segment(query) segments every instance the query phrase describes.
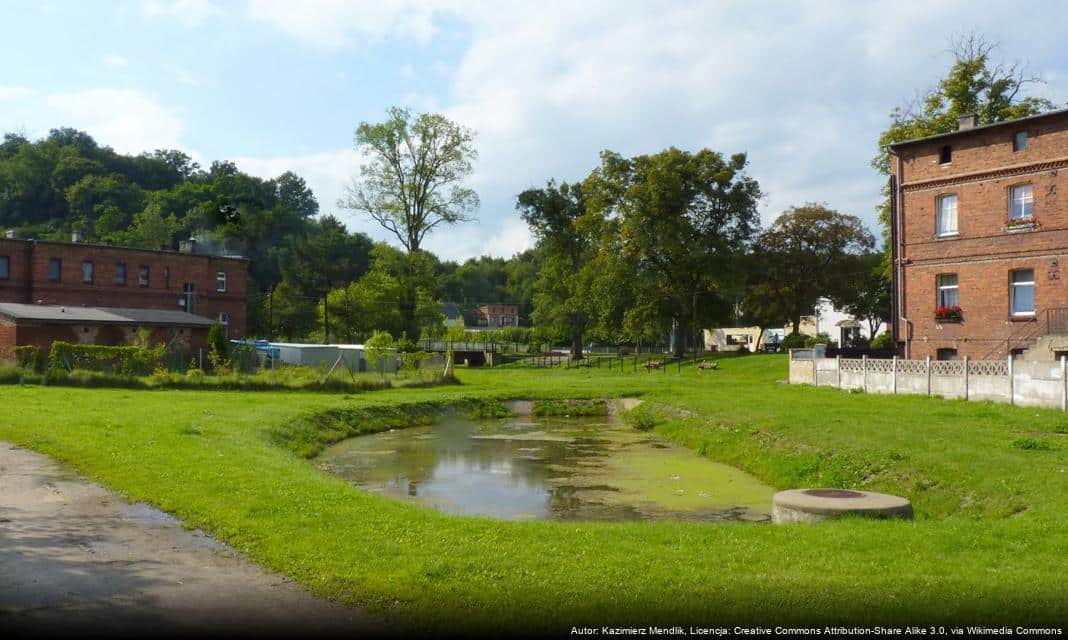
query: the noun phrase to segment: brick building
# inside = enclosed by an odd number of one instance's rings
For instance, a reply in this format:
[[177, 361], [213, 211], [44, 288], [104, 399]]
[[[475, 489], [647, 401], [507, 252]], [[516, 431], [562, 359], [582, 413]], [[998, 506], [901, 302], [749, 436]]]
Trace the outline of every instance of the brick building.
[[991, 359], [1023, 354], [1029, 359], [1052, 359], [1068, 351], [1068, 270], [1068, 226], [1068, 109], [979, 127], [974, 116], [963, 117], [956, 132], [898, 143], [889, 147], [892, 179], [892, 239], [894, 270], [893, 331], [903, 356], [910, 358], [956, 358]]
[[477, 326], [495, 328], [518, 326], [518, 306], [514, 304], [489, 303], [480, 305], [474, 311]]
[[[61, 334], [68, 339], [74, 325], [80, 329], [73, 334], [81, 342], [100, 344], [123, 344], [139, 326], [150, 329], [159, 340], [163, 334], [189, 335], [194, 347], [207, 333], [199, 329], [217, 319], [225, 325], [231, 337], [244, 337], [246, 323], [247, 259], [195, 254], [195, 242], [182, 242], [183, 251], [154, 251], [77, 243], [0, 238], [0, 303], [10, 303], [0, 321], [0, 353], [16, 344], [38, 344], [45, 347]], [[35, 312], [24, 305], [34, 305], [43, 309]], [[147, 310], [166, 312], [148, 314]]]

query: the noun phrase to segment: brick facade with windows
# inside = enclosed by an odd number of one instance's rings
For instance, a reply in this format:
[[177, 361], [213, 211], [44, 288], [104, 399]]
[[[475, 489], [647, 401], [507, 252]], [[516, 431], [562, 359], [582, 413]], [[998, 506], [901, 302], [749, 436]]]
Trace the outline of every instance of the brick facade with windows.
[[513, 304], [501, 304], [492, 303], [480, 305], [475, 309], [476, 323], [479, 326], [495, 328], [518, 326], [518, 306]]
[[[965, 119], [957, 132], [895, 144], [890, 147], [893, 198], [892, 239], [894, 254], [894, 334], [903, 355], [910, 358], [941, 357], [1001, 358], [1026, 349], [1046, 335], [1068, 332], [1068, 236], [1068, 109], [1009, 122], [976, 127]], [[955, 299], [960, 313], [935, 316], [941, 303]]]
[[0, 278], [0, 302], [88, 307], [105, 307], [185, 311], [214, 320], [227, 318], [230, 338], [239, 338], [245, 335], [248, 261], [242, 258], [222, 257], [170, 251], [155, 251], [76, 243], [0, 238], [0, 257], [9, 257], [10, 275], [5, 279]]

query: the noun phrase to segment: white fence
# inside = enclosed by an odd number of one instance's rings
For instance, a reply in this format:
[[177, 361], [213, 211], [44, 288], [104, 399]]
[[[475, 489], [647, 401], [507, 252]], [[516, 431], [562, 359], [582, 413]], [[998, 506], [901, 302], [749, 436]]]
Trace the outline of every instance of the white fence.
[[922, 394], [971, 400], [987, 400], [1025, 406], [1053, 407], [1068, 411], [1068, 361], [1063, 357], [1057, 362], [1034, 362], [1008, 359], [1002, 360], [953, 360], [949, 361], [923, 360], [851, 358], [827, 358], [812, 349], [795, 349], [790, 351], [789, 380], [791, 384], [809, 384], [847, 389], [860, 389], [870, 393]]

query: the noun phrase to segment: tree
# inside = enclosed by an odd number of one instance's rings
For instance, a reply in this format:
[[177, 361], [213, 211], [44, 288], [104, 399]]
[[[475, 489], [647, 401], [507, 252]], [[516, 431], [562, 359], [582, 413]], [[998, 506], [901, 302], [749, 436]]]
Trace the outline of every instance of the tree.
[[870, 336], [874, 336], [883, 322], [890, 319], [891, 309], [891, 287], [882, 268], [883, 256], [880, 252], [856, 256], [856, 265], [848, 271], [854, 274], [854, 281], [832, 299], [835, 305], [856, 318], [867, 322]]
[[758, 183], [744, 173], [747, 162], [744, 153], [727, 157], [706, 148], [693, 153], [671, 148], [654, 155], [626, 158], [609, 151], [602, 152], [600, 165], [583, 184], [590, 208], [605, 217], [617, 219], [620, 250], [633, 266], [634, 303], [625, 320], [632, 335], [662, 334], [664, 329], [673, 325], [691, 330], [681, 332], [675, 343], [675, 354], [682, 355], [685, 347], [684, 335], [694, 335], [703, 320], [721, 316], [729, 309], [724, 297], [736, 275], [737, 258], [753, 235], [759, 223], [757, 203], [761, 193]]
[[[356, 148], [371, 159], [361, 169], [361, 177], [351, 185], [338, 205], [368, 216], [397, 237], [413, 261], [417, 260], [425, 235], [436, 227], [470, 220], [479, 203], [477, 193], [461, 184], [472, 172], [472, 163], [477, 157], [472, 130], [462, 127], [438, 114], [413, 114], [407, 109], [392, 107], [386, 121], [379, 123], [362, 122], [356, 130]], [[409, 336], [419, 336], [415, 305], [417, 283], [413, 280], [414, 264], [406, 281], [406, 294], [399, 307]]]
[[557, 325], [571, 337], [571, 359], [581, 359], [583, 355], [583, 338], [590, 321], [590, 275], [588, 267], [596, 254], [596, 231], [599, 220], [597, 216], [588, 216], [581, 185], [557, 184], [550, 180], [544, 189], [528, 189], [518, 196], [516, 207], [543, 249], [544, 257], [535, 286], [534, 305], [534, 320], [540, 324]]
[[148, 205], [144, 210], [134, 215], [133, 222], [128, 235], [128, 242], [130, 246], [153, 249], [171, 246], [180, 225], [175, 215], [163, 216], [160, 204], [154, 203]]
[[[890, 171], [887, 145], [906, 140], [956, 131], [959, 116], [977, 113], [980, 124], [989, 124], [1037, 114], [1054, 108], [1054, 104], [1043, 98], [1023, 95], [1028, 85], [1043, 82], [1039, 77], [1027, 74], [1022, 64], [995, 63], [989, 58], [998, 45], [986, 41], [981, 35], [971, 34], [954, 41], [951, 51], [954, 61], [946, 75], [939, 81], [936, 87], [912, 102], [890, 111], [890, 126], [880, 134], [878, 151], [871, 164], [879, 172], [888, 176]], [[879, 209], [879, 218], [884, 230], [884, 241], [890, 243], [890, 192], [888, 184], [884, 189], [884, 199]], [[885, 278], [890, 276], [889, 254], [884, 262]]]
[[855, 281], [859, 263], [856, 256], [870, 251], [874, 246], [874, 238], [858, 217], [839, 213], [820, 204], [809, 203], [800, 207], [792, 207], [779, 216], [771, 226], [759, 235], [754, 249], [762, 263], [767, 292], [761, 297], [767, 305], [774, 304], [773, 298], [778, 297], [793, 326], [792, 334], [799, 333], [800, 319], [812, 309], [820, 297], [844, 298]]
[[407, 109], [394, 107], [389, 110], [389, 119], [380, 123], [361, 122], [356, 132], [356, 147], [371, 160], [361, 167], [361, 180], [354, 182], [339, 205], [367, 215], [396, 236], [410, 254], [418, 251], [426, 234], [440, 224], [449, 225], [474, 219], [469, 215], [478, 205], [478, 194], [460, 184], [472, 173], [472, 163], [478, 156], [473, 144], [474, 132], [458, 125], [438, 114], [420, 114], [416, 117]]

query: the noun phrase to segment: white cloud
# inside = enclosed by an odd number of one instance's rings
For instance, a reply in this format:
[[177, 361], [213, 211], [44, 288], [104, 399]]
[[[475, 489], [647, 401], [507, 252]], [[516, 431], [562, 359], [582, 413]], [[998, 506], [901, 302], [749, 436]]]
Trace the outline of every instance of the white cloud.
[[9, 101], [22, 100], [34, 95], [35, 91], [31, 88], [19, 86], [4, 86], [0, 85], [0, 101]]
[[45, 96], [42, 105], [45, 109], [38, 119], [43, 121], [45, 127], [70, 126], [86, 131], [102, 144], [113, 147], [116, 151], [135, 154], [160, 148], [181, 148], [182, 120], [174, 109], [164, 106], [145, 94], [128, 89], [95, 88], [71, 92], [49, 94]]
[[122, 56], [114, 53], [112, 53], [105, 56], [104, 61], [108, 66], [119, 68], [124, 68], [128, 66], [128, 60]]
[[[987, 7], [979, 13], [966, 0], [935, 0], [899, 3], [891, 13], [879, 4], [814, 1], [759, 6], [744, 1], [672, 4], [591, 0], [582, 3], [550, 2], [441, 3], [388, 0], [361, 6], [342, 0], [326, 0], [298, 5], [282, 0], [250, 0], [250, 14], [311, 46], [331, 49], [351, 46], [362, 40], [412, 40], [421, 45], [444, 37], [441, 18], [460, 23], [466, 40], [459, 60], [433, 61], [428, 69], [448, 79], [451, 88], [444, 94], [407, 93], [402, 100], [417, 108], [439, 110], [478, 132], [479, 159], [472, 183], [482, 197], [481, 223], [433, 234], [428, 245], [448, 255], [506, 254], [523, 243], [514, 210], [514, 195], [549, 178], [579, 180], [598, 164], [598, 152], [606, 147], [624, 154], [653, 153], [671, 145], [692, 151], [705, 146], [725, 153], [748, 152], [750, 171], [767, 193], [760, 210], [766, 224], [787, 207], [814, 200], [862, 217], [873, 230], [883, 177], [868, 166], [890, 109], [934, 84], [949, 66], [951, 37], [972, 30], [1006, 39], [1000, 52], [1027, 59], [1051, 81], [1068, 76], [1058, 29], [1066, 10], [1056, 2], [1038, 2], [1033, 11], [1049, 17], [1024, 34], [1005, 34], [1004, 25], [1017, 17], [1012, 6]], [[1068, 87], [1051, 82], [1035, 92], [1063, 104]]]
[[249, 13], [254, 18], [271, 24], [297, 39], [319, 48], [336, 49], [351, 46], [361, 40], [378, 40], [393, 36], [413, 39], [421, 43], [427, 42], [439, 32], [434, 23], [435, 16], [444, 10], [443, 3], [433, 0], [379, 0], [375, 2], [353, 2], [349, 0], [307, 0], [297, 3], [290, 0], [249, 0]]
[[221, 10], [218, 5], [210, 0], [145, 0], [141, 4], [142, 13], [149, 17], [173, 19], [188, 28], [194, 27], [199, 25], [209, 18], [221, 14]]

